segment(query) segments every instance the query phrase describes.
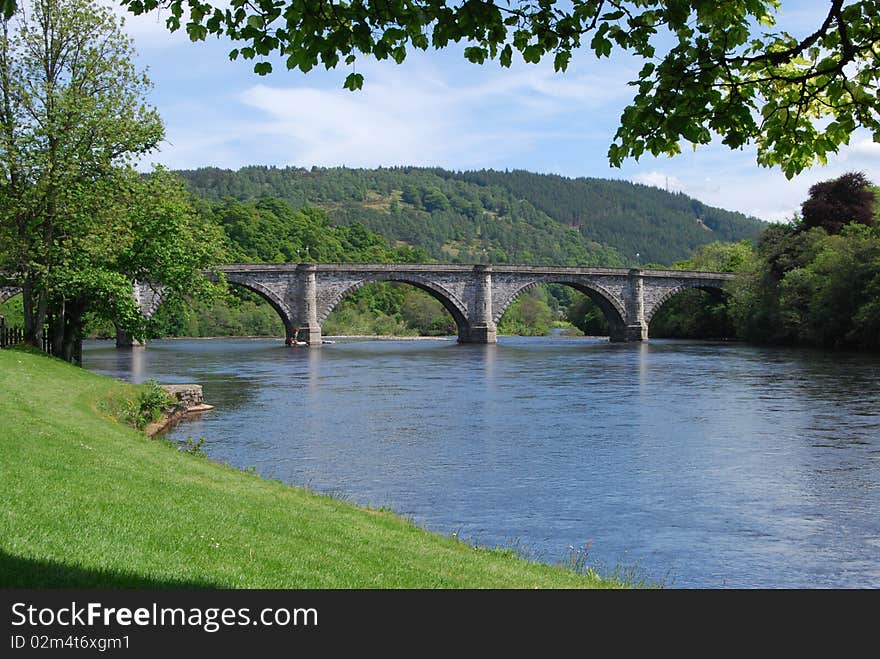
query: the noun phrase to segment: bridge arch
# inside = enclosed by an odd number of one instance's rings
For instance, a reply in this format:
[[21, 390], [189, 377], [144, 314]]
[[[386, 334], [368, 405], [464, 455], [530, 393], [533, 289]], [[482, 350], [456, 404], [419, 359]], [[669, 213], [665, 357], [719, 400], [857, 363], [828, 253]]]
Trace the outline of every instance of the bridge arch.
[[162, 303], [168, 295], [167, 289], [161, 285], [154, 285], [147, 282], [134, 283], [133, 290], [133, 294], [143, 316], [148, 319], [152, 318], [158, 310]]
[[226, 283], [237, 286], [251, 291], [258, 295], [266, 301], [280, 317], [287, 333], [287, 336], [292, 336], [295, 324], [293, 320], [291, 311], [282, 299], [268, 287], [258, 281], [251, 280], [245, 276], [240, 278], [234, 274], [226, 274]]
[[460, 337], [466, 335], [469, 325], [467, 307], [459, 298], [443, 286], [435, 282], [417, 275], [392, 273], [378, 273], [353, 282], [344, 288], [319, 310], [317, 323], [322, 324], [343, 299], [362, 287], [373, 283], [384, 282], [393, 282], [407, 284], [423, 290], [441, 303], [454, 320]]
[[15, 287], [6, 287], [0, 286], [0, 304], [1, 304], [21, 293], [23, 291], [19, 288]]
[[722, 283], [699, 281], [697, 282], [685, 282], [671, 288], [653, 302], [650, 306], [645, 308], [644, 313], [644, 318], [645, 324], [649, 326], [651, 321], [659, 310], [668, 302], [678, 295], [688, 290], [703, 290], [719, 300], [728, 294]]
[[591, 281], [553, 277], [538, 279], [528, 282], [516, 289], [502, 300], [495, 303], [493, 321], [497, 325], [505, 313], [516, 300], [524, 293], [538, 285], [547, 284], [556, 284], [569, 286], [582, 293], [592, 300], [602, 311], [609, 324], [612, 335], [623, 333], [626, 323], [626, 311], [622, 302], [610, 291], [604, 287]]

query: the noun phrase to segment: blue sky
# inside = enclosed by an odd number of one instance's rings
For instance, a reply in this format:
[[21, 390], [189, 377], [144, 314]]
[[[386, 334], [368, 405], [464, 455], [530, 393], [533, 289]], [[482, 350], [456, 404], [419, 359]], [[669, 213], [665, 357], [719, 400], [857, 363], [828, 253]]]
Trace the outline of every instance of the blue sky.
[[[550, 63], [535, 65], [517, 64], [506, 70], [493, 63], [477, 66], [464, 61], [460, 48], [411, 54], [404, 63], [361, 61], [356, 66], [365, 76], [364, 90], [353, 93], [341, 88], [349, 67], [293, 73], [280, 66], [269, 76], [254, 75], [251, 61], [228, 61], [229, 42], [213, 39], [193, 45], [183, 33], [169, 34], [164, 26], [165, 15], [155, 12], [141, 17], [126, 15], [125, 30], [133, 39], [139, 62], [155, 85], [150, 99], [165, 120], [167, 140], [148, 160], [174, 168], [213, 166], [235, 169], [249, 164], [366, 167], [404, 165], [438, 166], [457, 170], [481, 168], [520, 169], [571, 176], [625, 179], [685, 192], [708, 204], [742, 212], [770, 221], [784, 221], [797, 211], [812, 184], [856, 169], [880, 185], [880, 144], [873, 143], [868, 132], [857, 132], [847, 146], [824, 167], [818, 166], [789, 181], [777, 170], [757, 167], [753, 150], [731, 151], [717, 143], [691, 150], [673, 158], [646, 156], [619, 169], [609, 167], [605, 155], [615, 132], [619, 115], [633, 94], [626, 82], [634, 78], [639, 64], [620, 57], [599, 61], [587, 50], [575, 56], [565, 74], [555, 74]], [[796, 35], [815, 31], [826, 2], [786, 2], [778, 25]]]

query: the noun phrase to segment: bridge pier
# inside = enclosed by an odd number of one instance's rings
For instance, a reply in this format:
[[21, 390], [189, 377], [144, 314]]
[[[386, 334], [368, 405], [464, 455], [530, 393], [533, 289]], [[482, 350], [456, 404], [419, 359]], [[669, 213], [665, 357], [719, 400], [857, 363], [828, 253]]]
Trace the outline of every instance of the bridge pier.
[[609, 338], [611, 342], [639, 342], [648, 340], [648, 328], [646, 323], [636, 324], [623, 325], [616, 327], [612, 326]]
[[644, 302], [644, 280], [641, 269], [629, 269], [626, 283], [623, 290], [625, 313], [624, 322], [616, 327], [612, 325], [610, 337], [611, 342], [636, 342], [648, 340], [648, 325], [645, 319]]
[[132, 337], [127, 333], [117, 328], [116, 331], [116, 340], [115, 347], [124, 349], [129, 348], [144, 347], [144, 344], [140, 341]]
[[318, 320], [317, 283], [316, 279], [317, 265], [312, 263], [298, 264], [296, 270], [297, 283], [295, 298], [293, 306], [296, 316], [294, 323], [298, 330], [296, 338], [306, 341], [309, 347], [320, 347], [322, 343], [322, 329]]
[[322, 328], [318, 326], [309, 325], [304, 327], [300, 326], [296, 338], [300, 341], [304, 341], [311, 347], [320, 347], [322, 344]]
[[493, 344], [497, 343], [497, 327], [493, 319], [493, 298], [492, 265], [474, 265], [473, 270], [473, 285], [472, 306], [469, 311], [471, 320], [466, 326], [459, 329], [459, 343]]
[[490, 323], [474, 324], [470, 324], [464, 328], [460, 328], [458, 342], [463, 343], [492, 344], [497, 343], [497, 329], [494, 323]]

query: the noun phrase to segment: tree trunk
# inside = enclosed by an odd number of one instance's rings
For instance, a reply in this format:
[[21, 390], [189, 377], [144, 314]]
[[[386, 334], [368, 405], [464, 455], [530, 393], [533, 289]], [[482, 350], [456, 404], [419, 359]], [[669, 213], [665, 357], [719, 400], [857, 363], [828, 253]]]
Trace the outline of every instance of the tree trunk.
[[62, 357], [63, 352], [64, 332], [64, 313], [63, 308], [58, 310], [50, 315], [48, 326], [49, 332], [50, 352], [53, 356]]
[[26, 343], [38, 348], [42, 347], [44, 328], [47, 317], [47, 293], [42, 287], [36, 286], [31, 278], [26, 278], [22, 286], [24, 316], [23, 320], [24, 328], [24, 339]]
[[81, 352], [83, 315], [86, 308], [85, 300], [64, 300], [54, 311], [49, 318], [51, 354], [63, 360], [81, 366]]
[[82, 322], [86, 304], [81, 300], [69, 301], [65, 304], [63, 343], [60, 357], [65, 361], [81, 366]]
[[48, 315], [48, 325], [50, 354], [57, 357], [62, 357], [64, 337], [64, 328], [65, 302], [63, 299], [59, 306], [54, 305], [51, 311]]

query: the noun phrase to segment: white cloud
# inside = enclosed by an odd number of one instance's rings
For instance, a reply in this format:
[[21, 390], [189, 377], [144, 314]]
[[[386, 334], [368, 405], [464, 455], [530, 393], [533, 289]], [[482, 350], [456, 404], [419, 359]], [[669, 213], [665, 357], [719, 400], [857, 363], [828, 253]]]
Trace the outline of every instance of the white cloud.
[[543, 140], [584, 140], [600, 136], [595, 132], [572, 127], [569, 119], [585, 108], [599, 108], [618, 95], [606, 81], [591, 75], [556, 76], [546, 68], [530, 67], [498, 72], [479, 71], [473, 78], [456, 81], [424, 60], [401, 67], [370, 66], [364, 90], [356, 93], [307, 85], [296, 86], [254, 85], [238, 94], [238, 100], [258, 113], [258, 139], [271, 141], [276, 147], [284, 143], [289, 150], [288, 163], [303, 165], [332, 165], [369, 166], [401, 164], [450, 166], [454, 168], [499, 166], [524, 153], [539, 148]]
[[124, 8], [115, 4], [111, 6], [115, 15], [123, 22], [125, 33], [134, 40], [137, 50], [142, 53], [152, 51], [166, 49], [176, 44], [183, 43], [188, 40], [184, 31], [179, 31], [172, 34], [166, 27], [166, 20], [171, 12], [161, 8], [139, 15], [135, 15]]
[[437, 162], [446, 159], [452, 146], [447, 138], [453, 120], [439, 104], [429, 105], [427, 96], [411, 94], [393, 85], [379, 84], [358, 95], [312, 88], [278, 88], [257, 84], [239, 96], [242, 102], [258, 111], [260, 126], [257, 130], [261, 137], [289, 147], [289, 160], [298, 164], [345, 164], [355, 166], [370, 166], [384, 164]]
[[670, 192], [685, 192], [685, 187], [681, 181], [677, 176], [668, 174], [657, 170], [640, 173], [630, 177], [633, 182], [666, 190]]

